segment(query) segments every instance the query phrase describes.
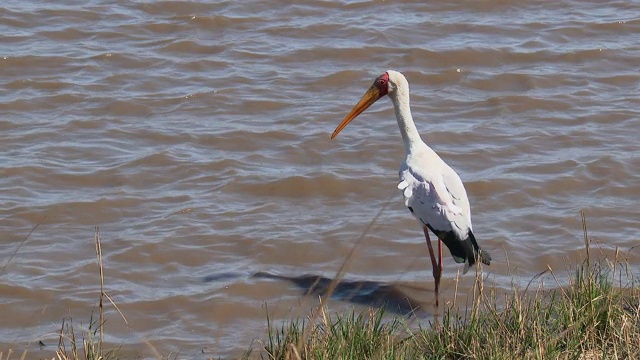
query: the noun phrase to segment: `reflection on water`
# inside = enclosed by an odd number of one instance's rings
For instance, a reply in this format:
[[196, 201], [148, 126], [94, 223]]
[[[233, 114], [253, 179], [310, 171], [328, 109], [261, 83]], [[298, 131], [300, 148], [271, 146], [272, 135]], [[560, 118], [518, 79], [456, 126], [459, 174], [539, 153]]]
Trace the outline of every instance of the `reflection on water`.
[[[396, 286], [372, 281], [359, 281], [339, 280], [336, 285], [331, 296], [333, 299], [385, 310], [389, 312], [405, 316], [410, 316], [419, 311], [421, 306], [420, 302], [412, 298]], [[332, 285], [333, 279], [328, 278], [317, 275], [286, 276], [273, 274], [265, 272], [258, 272], [253, 277], [290, 281], [304, 291], [304, 295], [308, 295], [325, 296]]]

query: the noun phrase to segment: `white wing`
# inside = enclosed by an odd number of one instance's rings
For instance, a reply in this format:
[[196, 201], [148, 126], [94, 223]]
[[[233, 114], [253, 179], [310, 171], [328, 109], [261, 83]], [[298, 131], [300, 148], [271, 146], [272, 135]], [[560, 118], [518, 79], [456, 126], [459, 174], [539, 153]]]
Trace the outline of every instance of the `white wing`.
[[469, 203], [464, 186], [458, 175], [429, 148], [425, 151], [410, 154], [402, 165], [400, 171], [400, 182], [397, 187], [402, 191], [406, 205], [415, 217], [424, 225], [430, 228], [448, 247], [457, 262], [464, 262], [474, 251], [468, 247], [472, 245], [469, 241], [471, 228]]
[[459, 207], [462, 211], [468, 227], [472, 230], [470, 206], [466, 191], [462, 181], [456, 172], [444, 163], [445, 167], [442, 173], [443, 182], [448, 192], [452, 199], [451, 200], [454, 205]]
[[466, 239], [471, 228], [469, 202], [462, 182], [457, 174], [434, 153], [432, 158], [428, 153], [423, 156], [412, 156], [403, 163], [400, 172], [400, 182], [397, 187], [404, 193], [405, 205], [409, 207], [415, 217], [424, 224], [429, 226], [438, 231], [454, 231], [461, 241]]

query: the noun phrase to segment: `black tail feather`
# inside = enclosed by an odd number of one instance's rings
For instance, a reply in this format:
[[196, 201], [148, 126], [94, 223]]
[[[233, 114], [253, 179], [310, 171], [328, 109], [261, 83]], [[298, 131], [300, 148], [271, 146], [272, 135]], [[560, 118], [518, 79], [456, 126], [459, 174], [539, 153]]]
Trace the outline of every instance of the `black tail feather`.
[[463, 263], [468, 261], [469, 267], [473, 266], [477, 260], [480, 260], [483, 264], [490, 265], [491, 257], [489, 253], [481, 249], [478, 245], [475, 237], [471, 230], [469, 232], [467, 238], [463, 240], [459, 239], [453, 231], [446, 232], [444, 231], [437, 231], [428, 225], [429, 229], [442, 241], [449, 250], [457, 263]]
[[475, 257], [479, 259], [482, 263], [486, 265], [490, 265], [491, 259], [492, 259], [490, 254], [484, 250], [481, 249], [477, 243], [476, 239], [472, 231], [470, 229], [468, 239], [465, 241], [470, 241], [475, 251], [474, 252]]

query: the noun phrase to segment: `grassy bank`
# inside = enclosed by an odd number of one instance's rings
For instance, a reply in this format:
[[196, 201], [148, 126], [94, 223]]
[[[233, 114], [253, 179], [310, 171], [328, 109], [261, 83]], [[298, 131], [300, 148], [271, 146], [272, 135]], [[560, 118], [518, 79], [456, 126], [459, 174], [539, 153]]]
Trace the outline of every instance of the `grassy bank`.
[[555, 274], [550, 269], [547, 275], [556, 280], [552, 289], [539, 288], [535, 290], [521, 289], [516, 286], [506, 294], [498, 295], [497, 289], [484, 289], [479, 275], [471, 297], [471, 305], [462, 310], [452, 305], [445, 307], [443, 316], [431, 324], [423, 325], [416, 330], [409, 326], [410, 319], [389, 318], [379, 309], [360, 314], [331, 315], [323, 303], [306, 320], [295, 320], [280, 326], [269, 323], [268, 335], [262, 343], [262, 357], [270, 359], [537, 359], [640, 359], [640, 291], [625, 261], [616, 253], [615, 259], [592, 262], [590, 244], [583, 213], [583, 225], [586, 254], [585, 262], [577, 265], [575, 273], [569, 274], [570, 286], [560, 286]]
[[294, 321], [280, 327], [270, 324], [268, 336], [264, 342], [265, 358], [276, 359], [533, 359], [591, 359], [614, 358], [627, 359], [640, 358], [640, 292], [630, 282], [613, 285], [612, 276], [616, 269], [586, 263], [578, 267], [569, 287], [528, 292], [515, 289], [500, 302], [493, 291], [477, 292], [472, 305], [462, 313], [452, 307], [446, 308], [440, 322], [411, 332], [403, 319], [388, 320], [380, 310], [362, 314], [328, 315], [325, 307], [318, 308], [319, 314], [303, 321]]

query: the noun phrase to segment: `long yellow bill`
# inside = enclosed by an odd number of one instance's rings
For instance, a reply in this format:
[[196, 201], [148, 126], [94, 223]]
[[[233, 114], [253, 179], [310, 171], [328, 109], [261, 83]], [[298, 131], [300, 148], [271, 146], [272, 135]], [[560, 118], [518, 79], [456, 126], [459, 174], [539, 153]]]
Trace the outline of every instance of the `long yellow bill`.
[[349, 123], [379, 99], [381, 98], [380, 92], [376, 86], [371, 86], [368, 90], [354, 107], [351, 112], [347, 115], [334, 131], [331, 136], [331, 141], [335, 138], [341, 130], [345, 128]]

